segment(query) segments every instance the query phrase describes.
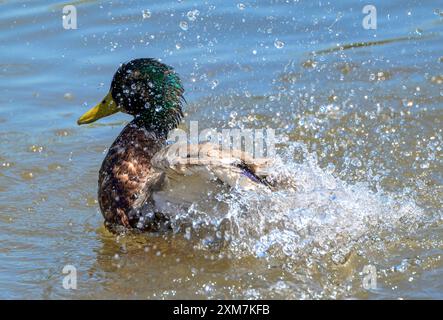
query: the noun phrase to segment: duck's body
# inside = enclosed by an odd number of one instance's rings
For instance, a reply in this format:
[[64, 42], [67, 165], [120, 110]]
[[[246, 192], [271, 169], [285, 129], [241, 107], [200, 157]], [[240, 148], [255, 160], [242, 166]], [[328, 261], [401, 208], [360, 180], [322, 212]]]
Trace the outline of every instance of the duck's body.
[[[168, 227], [168, 217], [173, 210], [184, 209], [194, 201], [196, 193], [209, 189], [205, 184], [233, 186], [239, 185], [247, 189], [262, 188], [268, 185], [264, 179], [267, 174], [266, 169], [270, 161], [266, 159], [256, 160], [245, 153], [237, 151], [227, 153], [220, 151], [218, 145], [207, 143], [197, 145], [177, 144], [167, 146], [166, 141], [167, 133], [178, 125], [182, 114], [181, 108], [183, 88], [178, 77], [171, 68], [153, 59], [138, 59], [121, 66], [114, 77], [110, 92], [102, 102], [79, 119], [79, 124], [89, 123], [118, 111], [122, 111], [134, 115], [135, 119], [125, 127], [109, 149], [100, 169], [98, 197], [101, 210], [107, 227], [113, 230], [119, 227], [139, 229], [145, 231], [157, 231]], [[196, 184], [202, 189], [186, 192], [185, 180], [191, 176], [201, 180]]]
[[[155, 154], [163, 148], [165, 143], [164, 138], [146, 130], [131, 121], [123, 130], [110, 148], [103, 162], [99, 173], [98, 190], [98, 199], [102, 213], [108, 226], [119, 224], [125, 227], [136, 227], [140, 219], [140, 212], [149, 210], [153, 213], [153, 208], [146, 208], [146, 204], [151, 202], [151, 196], [153, 191], [159, 189], [163, 183], [166, 174], [154, 170], [151, 164], [151, 160]], [[154, 228], [159, 227], [154, 225], [150, 226], [146, 225], [147, 228]], [[146, 227], [139, 224], [138, 228]]]

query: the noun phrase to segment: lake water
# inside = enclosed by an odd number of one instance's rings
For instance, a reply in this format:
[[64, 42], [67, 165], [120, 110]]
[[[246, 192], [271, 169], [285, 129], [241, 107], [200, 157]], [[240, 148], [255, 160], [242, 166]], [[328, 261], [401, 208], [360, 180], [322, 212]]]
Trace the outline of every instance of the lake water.
[[[0, 298], [51, 299], [90, 298], [149, 299], [191, 298], [295, 299], [328, 298], [364, 299], [443, 298], [443, 162], [443, 4], [436, 1], [370, 1], [377, 9], [377, 29], [366, 29], [362, 26], [364, 1], [121, 1], [103, 2], [88, 0], [65, 3], [53, 1], [5, 1], [0, 3]], [[184, 127], [198, 119], [200, 128], [274, 128], [279, 139], [277, 175], [291, 177], [296, 187], [266, 196], [249, 193], [221, 195], [229, 211], [223, 218], [230, 234], [219, 248], [210, 244], [218, 236], [219, 220], [197, 210], [185, 213], [171, 234], [118, 236], [105, 230], [96, 199], [98, 171], [105, 152], [130, 117], [118, 114], [88, 126], [77, 127], [76, 119], [105, 95], [118, 64], [138, 57], [155, 57], [175, 67], [184, 84], [187, 103]], [[62, 7], [72, 3], [77, 9], [77, 29], [64, 30], [62, 20]], [[62, 269], [68, 264], [77, 268], [77, 290], [64, 290]]]

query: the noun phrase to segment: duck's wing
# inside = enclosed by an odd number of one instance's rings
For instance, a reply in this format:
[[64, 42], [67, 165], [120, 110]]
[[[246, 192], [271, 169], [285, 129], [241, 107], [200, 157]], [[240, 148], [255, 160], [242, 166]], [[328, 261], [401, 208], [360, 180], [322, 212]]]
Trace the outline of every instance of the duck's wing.
[[248, 190], [266, 187], [271, 188], [270, 184], [266, 179], [269, 173], [273, 160], [268, 158], [254, 158], [248, 153], [238, 150], [221, 150], [219, 145], [207, 142], [198, 144], [177, 143], [170, 145], [156, 153], [151, 162], [153, 168], [165, 173], [171, 179], [177, 179], [181, 176], [187, 176], [198, 175], [211, 180], [215, 178], [232, 187], [236, 186]]
[[238, 150], [222, 151], [219, 145], [206, 142], [199, 144], [175, 143], [164, 148], [155, 154], [151, 161], [152, 167], [166, 175], [165, 184], [161, 191], [153, 193], [153, 199], [157, 208], [160, 212], [172, 214], [197, 203], [201, 207], [214, 207], [214, 196], [225, 191], [230, 187], [236, 187], [246, 190], [260, 190], [269, 191], [272, 187], [266, 179], [269, 173], [269, 169], [273, 161], [267, 158], [255, 159], [247, 153]]

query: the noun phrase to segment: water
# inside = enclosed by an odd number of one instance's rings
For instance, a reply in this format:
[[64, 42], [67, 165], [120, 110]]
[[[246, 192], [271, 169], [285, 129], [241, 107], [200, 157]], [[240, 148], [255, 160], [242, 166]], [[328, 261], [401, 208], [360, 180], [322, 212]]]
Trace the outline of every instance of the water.
[[[364, 1], [263, 1], [258, 4], [242, 1], [191, 2], [75, 1], [78, 13], [78, 30], [65, 30], [62, 26], [62, 7], [67, 3], [35, 1], [0, 1], [0, 69], [0, 227], [0, 298], [283, 298], [434, 298], [443, 298], [442, 151], [443, 56], [442, 49], [443, 6], [432, 1], [373, 1], [378, 13], [377, 30], [365, 30], [362, 26]], [[176, 68], [186, 88], [186, 128], [189, 120], [199, 120], [199, 128], [275, 128], [279, 138], [274, 176], [286, 182], [275, 194], [243, 193], [238, 190], [216, 195], [226, 210], [212, 216], [196, 207], [176, 218], [172, 235], [116, 236], [105, 231], [96, 200], [98, 170], [106, 151], [130, 117], [119, 114], [89, 126], [77, 127], [76, 119], [107, 93], [111, 79], [119, 63], [138, 57], [156, 57]], [[78, 290], [63, 289], [63, 266], [74, 265], [78, 272]], [[364, 289], [365, 266], [376, 267], [377, 288]]]

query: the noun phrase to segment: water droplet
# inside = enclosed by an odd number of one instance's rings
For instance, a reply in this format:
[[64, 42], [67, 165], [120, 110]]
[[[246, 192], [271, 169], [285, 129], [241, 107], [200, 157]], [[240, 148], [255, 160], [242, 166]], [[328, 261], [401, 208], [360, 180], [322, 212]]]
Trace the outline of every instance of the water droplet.
[[182, 30], [187, 31], [188, 29], [188, 23], [185, 21], [181, 21], [179, 25]]
[[187, 18], [191, 21], [195, 21], [199, 15], [200, 13], [200, 11], [196, 9], [194, 10], [192, 10], [187, 13]]
[[315, 68], [317, 66], [317, 62], [313, 60], [309, 59], [305, 61], [302, 64], [303, 67], [306, 68]]
[[413, 105], [413, 101], [411, 100], [406, 99], [402, 99], [402, 103], [404, 107], [412, 107]]
[[428, 169], [430, 166], [429, 162], [425, 162], [425, 163], [420, 164], [420, 168], [423, 169]]
[[335, 170], [335, 165], [333, 163], [329, 163], [326, 168], [326, 172], [330, 174], [332, 174]]
[[191, 238], [191, 229], [192, 228], [188, 227], [185, 229], [185, 233], [184, 238], [188, 240], [192, 239]]
[[285, 43], [282, 41], [277, 39], [277, 40], [274, 41], [274, 46], [278, 49], [280, 49], [284, 47]]
[[403, 273], [408, 269], [409, 265], [409, 263], [407, 259], [403, 259], [400, 264], [397, 265], [392, 268], [394, 270], [392, 271]]
[[237, 7], [239, 10], [244, 10], [246, 7], [246, 5], [242, 3], [239, 3], [238, 2]]
[[68, 100], [72, 100], [74, 97], [72, 93], [67, 92], [67, 93], [64, 94], [64, 99]]
[[354, 158], [351, 160], [351, 164], [356, 167], [360, 167], [362, 164], [362, 163], [358, 158]]
[[142, 15], [143, 19], [148, 19], [150, 18], [152, 14], [151, 14], [150, 10], [142, 10]]
[[218, 80], [213, 80], [211, 83], [211, 88], [212, 90], [216, 88], [218, 86], [219, 82]]

